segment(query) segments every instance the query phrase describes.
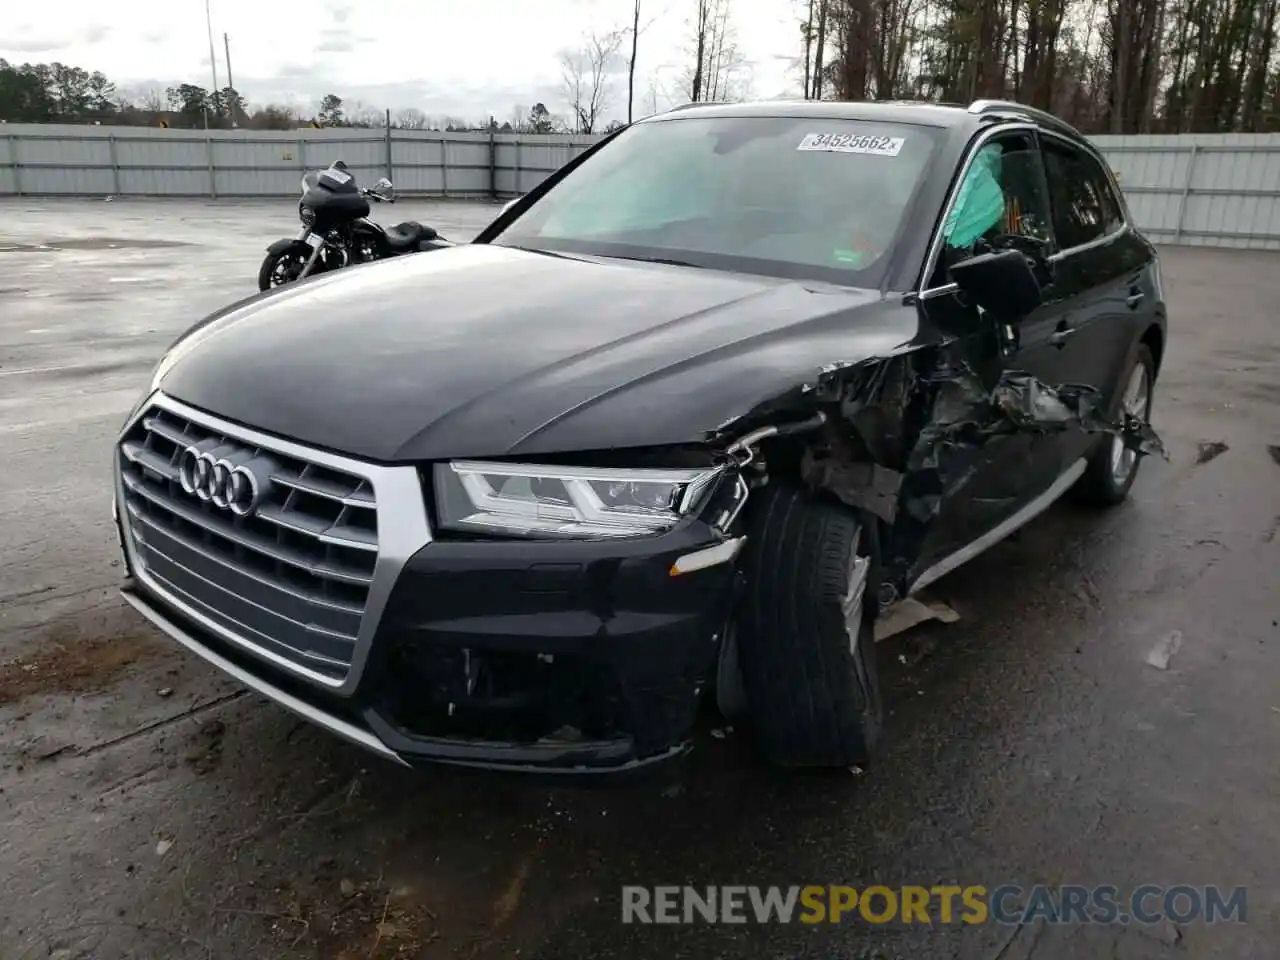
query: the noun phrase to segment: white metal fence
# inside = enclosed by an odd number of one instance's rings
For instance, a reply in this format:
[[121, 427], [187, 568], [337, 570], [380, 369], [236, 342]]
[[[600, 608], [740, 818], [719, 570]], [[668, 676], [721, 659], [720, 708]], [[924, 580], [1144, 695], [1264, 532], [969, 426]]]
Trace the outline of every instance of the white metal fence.
[[1155, 242], [1260, 249], [1280, 249], [1280, 134], [1198, 134], [1171, 136], [1100, 136], [1093, 139], [1116, 172], [1135, 220]]
[[301, 173], [341, 158], [361, 181], [388, 175], [401, 194], [451, 197], [509, 196], [527, 191], [598, 139], [590, 136], [465, 133], [387, 129], [306, 129], [294, 131], [197, 130], [69, 125], [4, 124], [0, 126], [0, 195], [64, 196], [273, 197], [297, 194]]
[[[527, 191], [598, 138], [590, 136], [466, 133], [372, 129], [308, 129], [293, 131], [208, 131], [95, 126], [2, 124], [0, 128], [0, 195], [71, 196], [273, 197], [295, 195], [302, 171], [342, 158], [362, 181], [387, 175], [403, 194], [450, 197], [509, 197]], [[1280, 135], [1209, 135], [1096, 137], [1094, 141], [1115, 169], [1138, 224], [1159, 242], [1280, 250]]]

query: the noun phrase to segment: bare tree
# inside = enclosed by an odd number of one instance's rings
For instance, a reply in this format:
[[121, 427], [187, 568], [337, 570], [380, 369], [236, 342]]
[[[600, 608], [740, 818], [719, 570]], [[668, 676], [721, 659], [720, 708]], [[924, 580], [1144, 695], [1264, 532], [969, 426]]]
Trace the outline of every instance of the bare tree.
[[424, 112], [416, 108], [405, 108], [398, 111], [395, 115], [395, 125], [401, 129], [416, 130], [428, 129], [428, 119]]
[[357, 101], [347, 112], [347, 121], [350, 126], [362, 128], [372, 128], [383, 127], [386, 122], [385, 110], [380, 109]]
[[644, 96], [643, 109], [647, 111], [646, 115], [652, 116], [659, 112], [659, 95], [665, 96], [665, 91], [661, 90], [657, 77], [650, 77], [647, 89]]
[[607, 108], [610, 96], [610, 78], [623, 38], [621, 30], [589, 35], [580, 49], [562, 52], [561, 56], [562, 78], [566, 97], [574, 114], [576, 132], [587, 134], [593, 133], [603, 111]]
[[157, 86], [150, 86], [141, 92], [139, 100], [140, 106], [145, 110], [151, 113], [159, 113], [167, 109], [165, 90]]
[[806, 101], [811, 98], [812, 64], [812, 50], [814, 35], [814, 0], [807, 0], [807, 12], [805, 20], [801, 22], [801, 37], [803, 45], [803, 97]]
[[829, 7], [828, 0], [818, 0], [816, 32], [813, 54], [814, 59], [812, 72], [811, 89], [812, 99], [821, 100], [823, 95], [824, 63]]
[[697, 102], [702, 101], [705, 79], [705, 70], [709, 37], [713, 21], [713, 8], [719, 0], [697, 0], [697, 6], [695, 23], [694, 62], [690, 85], [690, 101]]
[[628, 87], [627, 120], [628, 124], [632, 122], [633, 118], [634, 84], [638, 45], [639, 24], [641, 8], [641, 0], [635, 0], [632, 28], [632, 42], [628, 73]]
[[746, 98], [751, 84], [749, 65], [737, 45], [730, 0], [698, 0], [693, 47], [689, 52], [693, 55], [693, 64], [685, 75], [685, 86], [694, 102], [713, 100], [733, 100]]
[[292, 107], [281, 105], [268, 105], [255, 111], [249, 116], [247, 126], [252, 129], [289, 130], [295, 128], [301, 123], [301, 119]]

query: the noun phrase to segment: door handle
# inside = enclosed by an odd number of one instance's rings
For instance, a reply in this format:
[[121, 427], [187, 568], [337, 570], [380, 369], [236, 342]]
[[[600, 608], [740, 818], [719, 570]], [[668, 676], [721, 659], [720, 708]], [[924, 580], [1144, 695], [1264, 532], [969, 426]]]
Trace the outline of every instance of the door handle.
[[1145, 294], [1139, 290], [1133, 290], [1126, 299], [1126, 305], [1131, 309], [1136, 309], [1145, 298]]
[[1063, 327], [1054, 331], [1050, 338], [1050, 343], [1055, 346], [1062, 347], [1066, 342], [1077, 331], [1072, 327]]

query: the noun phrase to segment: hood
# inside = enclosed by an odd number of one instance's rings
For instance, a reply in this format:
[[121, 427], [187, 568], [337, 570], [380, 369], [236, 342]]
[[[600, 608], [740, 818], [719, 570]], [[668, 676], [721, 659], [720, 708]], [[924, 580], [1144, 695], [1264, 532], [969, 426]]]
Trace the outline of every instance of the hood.
[[815, 378], [822, 366], [891, 354], [917, 336], [916, 311], [869, 291], [630, 261], [573, 258], [488, 245], [465, 245], [347, 269], [241, 302], [205, 320], [177, 342], [162, 365], [157, 384], [167, 394], [222, 417], [318, 447], [381, 462], [548, 453], [695, 442], [760, 403]]

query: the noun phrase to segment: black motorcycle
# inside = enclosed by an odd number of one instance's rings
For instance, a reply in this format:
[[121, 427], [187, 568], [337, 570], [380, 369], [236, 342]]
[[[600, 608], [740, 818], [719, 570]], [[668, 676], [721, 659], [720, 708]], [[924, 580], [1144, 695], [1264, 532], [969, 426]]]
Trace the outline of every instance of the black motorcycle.
[[370, 202], [395, 202], [392, 183], [384, 176], [370, 189], [360, 188], [341, 160], [328, 169], [309, 172], [302, 177], [299, 213], [302, 229], [296, 238], [283, 238], [270, 245], [259, 272], [259, 290], [264, 291], [316, 274], [356, 264], [452, 245], [433, 228], [410, 220], [385, 228], [370, 219]]

